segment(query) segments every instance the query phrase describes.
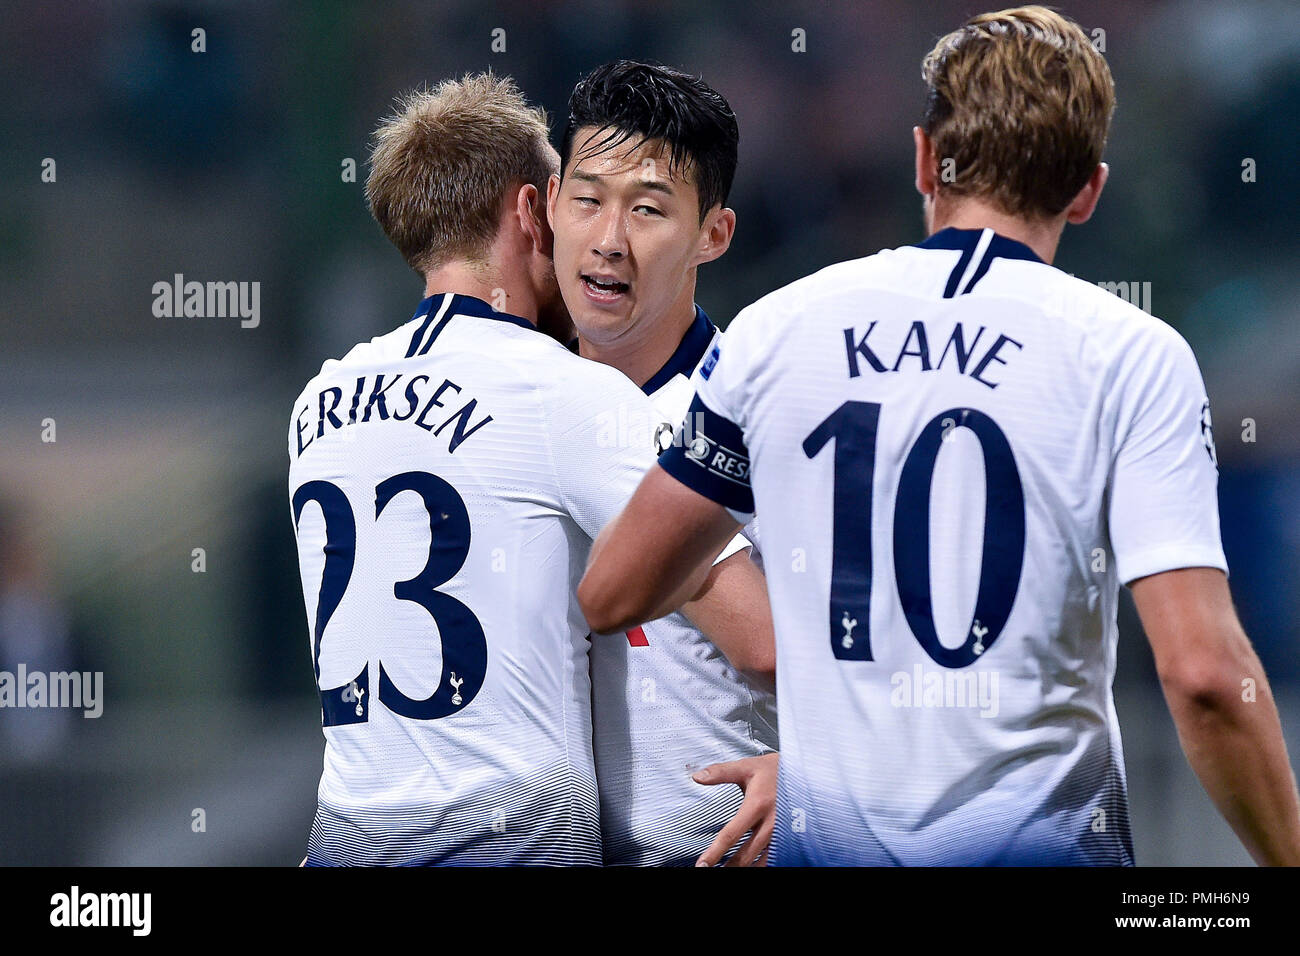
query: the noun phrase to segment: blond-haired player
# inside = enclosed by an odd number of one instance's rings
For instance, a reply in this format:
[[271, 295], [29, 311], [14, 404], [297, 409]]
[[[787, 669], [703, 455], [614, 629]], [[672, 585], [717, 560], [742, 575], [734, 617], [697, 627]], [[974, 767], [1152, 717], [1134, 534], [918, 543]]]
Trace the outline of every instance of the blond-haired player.
[[[1300, 807], [1268, 682], [1231, 605], [1217, 520], [1217, 471], [1205, 391], [1192, 350], [1167, 324], [1051, 266], [1064, 225], [1088, 220], [1107, 180], [1101, 157], [1115, 98], [1109, 68], [1076, 23], [1037, 5], [980, 15], [941, 40], [923, 62], [930, 103], [915, 142], [917, 188], [925, 198], [926, 241], [833, 266], [777, 291], [742, 312], [697, 375], [693, 414], [705, 419], [689, 447], [667, 449], [625, 510], [598, 540], [578, 595], [593, 627], [610, 630], [644, 620], [662, 592], [698, 576], [701, 559], [757, 512], [767, 554], [807, 553], [806, 573], [769, 561], [768, 583], [776, 621], [780, 758], [774, 864], [1132, 864], [1122, 744], [1112, 698], [1119, 587], [1131, 587], [1187, 757], [1222, 814], [1260, 863], [1300, 863]], [[679, 569], [665, 578], [630, 575], [632, 562]]]
[[599, 809], [592, 749], [588, 629], [573, 595], [593, 538], [629, 496], [654, 455], [650, 441], [607, 440], [613, 421], [658, 421], [647, 398], [615, 369], [581, 359], [536, 327], [568, 323], [550, 260], [552, 239], [544, 208], [545, 183], [559, 169], [543, 113], [528, 106], [511, 81], [489, 75], [471, 76], [407, 97], [377, 131], [366, 193], [375, 220], [424, 282], [424, 297], [408, 321], [324, 365], [295, 402], [289, 429], [289, 485], [326, 745], [308, 864], [600, 864]]

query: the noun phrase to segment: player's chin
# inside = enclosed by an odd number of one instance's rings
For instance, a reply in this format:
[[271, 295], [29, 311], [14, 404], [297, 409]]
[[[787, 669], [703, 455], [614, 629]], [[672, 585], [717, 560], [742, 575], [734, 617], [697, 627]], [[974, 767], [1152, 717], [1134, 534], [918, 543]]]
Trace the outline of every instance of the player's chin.
[[616, 338], [628, 328], [632, 312], [632, 305], [629, 301], [623, 308], [596, 308], [585, 302], [571, 303], [570, 310], [574, 324], [585, 339], [598, 342]]

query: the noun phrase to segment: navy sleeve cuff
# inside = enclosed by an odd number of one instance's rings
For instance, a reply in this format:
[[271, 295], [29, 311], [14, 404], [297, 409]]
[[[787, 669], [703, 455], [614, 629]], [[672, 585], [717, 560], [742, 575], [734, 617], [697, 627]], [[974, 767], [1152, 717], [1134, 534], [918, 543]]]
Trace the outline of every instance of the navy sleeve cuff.
[[736, 513], [751, 515], [755, 512], [750, 479], [750, 461], [740, 428], [728, 419], [709, 409], [697, 394], [693, 400], [684, 422], [675, 435], [672, 444], [660, 454], [658, 461], [661, 467], [676, 479], [698, 493]]

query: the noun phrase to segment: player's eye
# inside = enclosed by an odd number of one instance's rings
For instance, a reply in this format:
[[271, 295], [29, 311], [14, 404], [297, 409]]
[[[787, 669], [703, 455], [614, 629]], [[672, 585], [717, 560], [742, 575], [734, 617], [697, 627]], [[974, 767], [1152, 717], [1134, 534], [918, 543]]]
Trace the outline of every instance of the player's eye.
[[590, 196], [580, 196], [575, 197], [575, 201], [582, 205], [583, 205], [593, 208], [599, 205], [598, 200]]
[[634, 211], [643, 211], [648, 214], [656, 216], [661, 216], [663, 215], [662, 211], [655, 207], [643, 204], [634, 207]]

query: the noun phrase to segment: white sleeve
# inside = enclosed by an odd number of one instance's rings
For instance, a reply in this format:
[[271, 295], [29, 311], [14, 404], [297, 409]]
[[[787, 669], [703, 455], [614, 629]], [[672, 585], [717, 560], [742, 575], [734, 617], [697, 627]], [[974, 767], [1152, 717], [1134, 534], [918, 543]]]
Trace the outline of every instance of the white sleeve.
[[659, 456], [659, 464], [672, 476], [703, 496], [723, 506], [741, 525], [750, 522], [755, 510], [750, 479], [750, 458], [744, 434], [752, 360], [748, 353], [748, 342], [760, 318], [761, 301], [741, 312], [730, 326], [723, 341], [715, 343], [692, 379], [696, 392], [682, 426], [670, 447]]
[[1196, 360], [1186, 341], [1169, 327], [1163, 325], [1133, 342], [1116, 385], [1119, 404], [1117, 415], [1117, 449], [1111, 469], [1108, 521], [1110, 537], [1120, 580], [1125, 584], [1150, 574], [1186, 567], [1212, 567], [1228, 571], [1220, 537], [1217, 491], [1218, 471], [1210, 425], [1209, 402]]
[[[752, 378], [749, 342], [755, 326], [759, 321], [763, 299], [740, 312], [732, 322], [725, 335], [715, 344], [692, 378], [697, 394], [711, 410], [743, 430], [746, 424], [744, 416], [747, 399], [747, 387]], [[726, 360], [721, 359], [725, 351]]]
[[549, 443], [561, 506], [593, 540], [603, 527], [623, 509], [655, 458], [654, 437], [659, 418], [648, 398], [618, 370], [591, 362], [590, 367], [565, 375], [555, 388], [546, 409]]

